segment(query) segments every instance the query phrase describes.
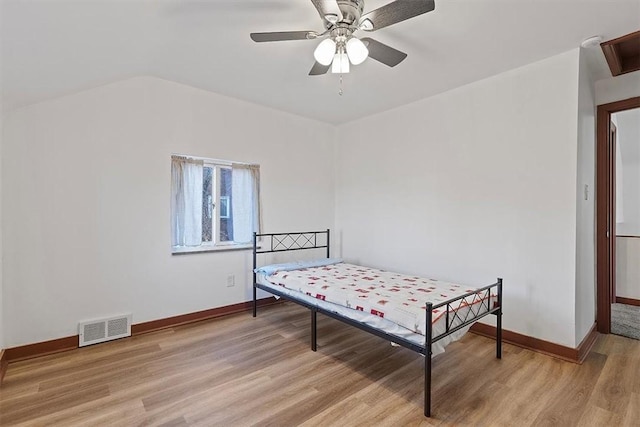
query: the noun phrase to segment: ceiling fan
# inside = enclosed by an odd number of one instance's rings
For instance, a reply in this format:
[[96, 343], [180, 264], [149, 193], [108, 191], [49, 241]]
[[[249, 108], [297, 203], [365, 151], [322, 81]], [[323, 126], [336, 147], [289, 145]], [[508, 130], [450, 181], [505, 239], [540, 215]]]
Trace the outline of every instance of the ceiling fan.
[[435, 9], [435, 0], [395, 0], [379, 8], [363, 14], [364, 0], [311, 0], [320, 15], [325, 28], [323, 32], [309, 31], [295, 31], [251, 33], [249, 37], [256, 42], [266, 42], [325, 38], [316, 48], [314, 52], [315, 62], [308, 75], [323, 75], [331, 68], [332, 73], [348, 73], [350, 64], [357, 65], [362, 63], [368, 56], [390, 67], [396, 66], [406, 58], [407, 54], [368, 37], [358, 38], [353, 34], [360, 29], [369, 32], [375, 31], [431, 11]]

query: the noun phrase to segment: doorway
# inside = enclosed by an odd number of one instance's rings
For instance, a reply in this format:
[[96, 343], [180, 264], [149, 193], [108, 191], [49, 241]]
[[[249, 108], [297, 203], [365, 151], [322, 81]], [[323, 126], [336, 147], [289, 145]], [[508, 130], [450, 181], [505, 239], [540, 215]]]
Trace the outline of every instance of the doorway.
[[597, 332], [608, 334], [611, 332], [611, 306], [616, 300], [615, 288], [616, 278], [616, 192], [615, 188], [616, 180], [615, 174], [616, 148], [614, 141], [616, 133], [611, 121], [612, 114], [640, 107], [640, 96], [629, 99], [597, 106], [596, 179], [596, 243], [597, 317]]

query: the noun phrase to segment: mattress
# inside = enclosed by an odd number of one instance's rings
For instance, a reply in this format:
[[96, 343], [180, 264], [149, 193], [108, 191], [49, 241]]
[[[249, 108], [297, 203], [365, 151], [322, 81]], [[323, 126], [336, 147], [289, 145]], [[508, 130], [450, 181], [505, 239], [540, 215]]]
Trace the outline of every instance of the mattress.
[[[401, 337], [418, 345], [425, 346], [426, 302], [437, 304], [475, 291], [475, 288], [438, 280], [406, 275], [345, 263], [340, 260], [325, 260], [314, 262], [285, 264], [266, 266], [256, 270], [258, 283], [266, 288], [271, 288], [292, 298], [359, 322], [393, 335]], [[471, 307], [477, 310], [477, 303], [487, 306], [491, 303], [474, 294], [454, 304], [455, 309], [450, 310], [449, 317], [451, 328], [461, 324]], [[448, 344], [461, 338], [469, 330], [469, 325], [433, 343], [431, 352], [434, 356], [443, 352]], [[432, 334], [436, 337], [445, 332], [447, 327], [446, 306], [433, 310]]]

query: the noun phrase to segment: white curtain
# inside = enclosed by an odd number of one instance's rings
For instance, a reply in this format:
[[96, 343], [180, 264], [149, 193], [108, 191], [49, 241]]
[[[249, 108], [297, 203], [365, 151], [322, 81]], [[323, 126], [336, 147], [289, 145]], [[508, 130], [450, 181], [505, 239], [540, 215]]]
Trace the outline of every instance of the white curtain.
[[239, 243], [247, 243], [252, 241], [253, 236], [253, 232], [259, 232], [261, 228], [259, 165], [232, 164], [232, 207], [233, 229], [234, 242]]
[[202, 244], [202, 202], [203, 180], [203, 161], [182, 157], [172, 156], [172, 184], [171, 207], [172, 229], [172, 246], [198, 246]]

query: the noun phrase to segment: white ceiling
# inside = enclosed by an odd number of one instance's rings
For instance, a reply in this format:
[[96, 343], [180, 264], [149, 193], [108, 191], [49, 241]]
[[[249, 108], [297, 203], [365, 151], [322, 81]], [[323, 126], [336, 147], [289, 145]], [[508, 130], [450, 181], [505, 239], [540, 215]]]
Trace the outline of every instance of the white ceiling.
[[[1, 40], [2, 103], [5, 110], [22, 106], [137, 75], [152, 75], [323, 121], [338, 124], [389, 109], [578, 47], [583, 39], [598, 34], [611, 39], [640, 29], [640, 0], [435, 0], [437, 10], [367, 35], [408, 53], [408, 59], [393, 69], [369, 59], [344, 76], [344, 96], [338, 96], [339, 80], [337, 75], [308, 76], [317, 40], [309, 40], [256, 44], [249, 39], [249, 32], [323, 29], [317, 12], [309, 0], [1, 0]], [[607, 76], [599, 47], [590, 52], [593, 70], [600, 79]], [[390, 0], [367, 0], [365, 12], [386, 4]]]

